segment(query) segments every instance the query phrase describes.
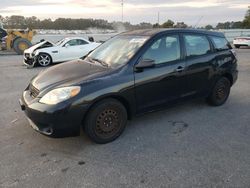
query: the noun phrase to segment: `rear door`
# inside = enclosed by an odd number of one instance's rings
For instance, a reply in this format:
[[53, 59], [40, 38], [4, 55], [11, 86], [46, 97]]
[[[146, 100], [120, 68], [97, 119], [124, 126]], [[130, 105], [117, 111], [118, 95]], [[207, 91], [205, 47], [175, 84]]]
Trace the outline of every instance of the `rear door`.
[[237, 60], [235, 55], [229, 42], [227, 41], [225, 37], [217, 36], [211, 36], [213, 35], [209, 36], [209, 37], [213, 44], [214, 48], [214, 53], [216, 57], [216, 62], [214, 65], [214, 69], [217, 70], [215, 75], [213, 76], [215, 77], [214, 81], [216, 81], [216, 77], [217, 78], [223, 74], [227, 73], [231, 73], [229, 74], [233, 73], [231, 72], [237, 69]]
[[185, 47], [186, 61], [186, 72], [189, 92], [185, 95], [187, 96], [196, 95], [204, 95], [208, 93], [209, 89], [209, 85], [214, 71], [213, 67], [215, 66], [216, 62], [215, 55], [212, 51], [212, 46], [207, 36], [202, 34], [190, 33], [185, 33], [181, 36], [183, 37], [183, 42]]
[[177, 99], [184, 93], [186, 92], [186, 87], [187, 85], [185, 77], [185, 62], [182, 58], [181, 53], [180, 43], [180, 39], [178, 34], [171, 35], [167, 35], [156, 38], [149, 46], [145, 51], [139, 60], [147, 59], [154, 60], [155, 64], [155, 67], [148, 68], [144, 68], [143, 70], [134, 73], [135, 79], [135, 87], [137, 107], [137, 112], [139, 113], [151, 110], [154, 108], [157, 108]]

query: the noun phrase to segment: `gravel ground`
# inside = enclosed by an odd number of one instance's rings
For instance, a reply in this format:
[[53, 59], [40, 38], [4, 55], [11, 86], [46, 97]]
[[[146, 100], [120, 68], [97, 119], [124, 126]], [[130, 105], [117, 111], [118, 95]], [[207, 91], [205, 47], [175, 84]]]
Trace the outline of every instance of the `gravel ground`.
[[250, 81], [250, 49], [237, 49], [239, 60], [239, 79], [233, 87], [229, 100], [224, 106], [218, 107], [209, 106], [201, 100], [184, 103], [160, 112], [156, 112], [135, 118], [129, 122], [127, 128], [120, 138], [113, 142], [105, 145], [98, 145], [91, 142], [84, 133], [78, 137], [58, 139], [49, 138], [34, 131], [30, 126], [19, 106], [18, 101], [23, 89], [28, 85], [29, 80], [44, 68], [26, 69], [22, 64], [22, 56], [10, 55], [0, 56], [0, 163], [0, 187], [23, 187], [27, 188], [42, 187], [115, 187], [199, 187], [250, 187]]

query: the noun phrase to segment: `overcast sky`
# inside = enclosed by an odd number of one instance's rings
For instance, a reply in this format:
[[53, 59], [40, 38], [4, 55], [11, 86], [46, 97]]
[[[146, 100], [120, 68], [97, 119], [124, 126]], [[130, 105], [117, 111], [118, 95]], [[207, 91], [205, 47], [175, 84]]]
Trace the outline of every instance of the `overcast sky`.
[[[199, 27], [208, 24], [215, 24], [219, 22], [230, 21], [237, 21], [243, 19], [247, 9], [250, 4], [250, 0], [124, 0], [124, 21], [129, 21], [132, 23], [146, 22], [157, 23], [157, 15], [160, 11], [160, 22], [164, 22], [167, 19], [171, 19], [176, 22], [179, 21], [183, 21], [190, 25], [195, 25], [200, 20]], [[7, 16], [12, 15], [35, 16], [39, 18], [50, 18], [54, 19], [60, 17], [83, 18], [99, 18], [106, 19], [110, 21], [121, 21], [121, 0], [1, 0], [0, 5], [0, 15]]]

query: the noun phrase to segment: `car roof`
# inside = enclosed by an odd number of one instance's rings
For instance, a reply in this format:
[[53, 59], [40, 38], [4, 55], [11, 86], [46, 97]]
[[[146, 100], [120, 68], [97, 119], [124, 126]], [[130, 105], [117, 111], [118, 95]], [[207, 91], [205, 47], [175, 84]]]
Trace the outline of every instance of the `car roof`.
[[79, 39], [83, 40], [88, 41], [86, 38], [80, 37], [67, 37], [64, 39], [68, 41], [69, 40], [75, 39]]
[[149, 36], [151, 37], [158, 34], [166, 33], [177, 33], [181, 32], [186, 33], [192, 33], [203, 34], [212, 35], [220, 37], [225, 37], [223, 33], [221, 32], [210, 31], [201, 29], [185, 29], [175, 28], [167, 29], [158, 28], [154, 29], [147, 29], [139, 30], [129, 31], [122, 33], [122, 35], [126, 35]]

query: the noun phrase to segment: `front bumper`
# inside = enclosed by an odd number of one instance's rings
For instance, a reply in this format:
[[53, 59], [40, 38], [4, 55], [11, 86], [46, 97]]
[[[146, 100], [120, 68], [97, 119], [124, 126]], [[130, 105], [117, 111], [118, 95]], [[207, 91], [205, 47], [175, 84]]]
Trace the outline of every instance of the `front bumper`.
[[19, 101], [21, 108], [25, 113], [31, 126], [37, 131], [45, 135], [53, 137], [57, 137], [74, 136], [79, 135], [83, 119], [88, 109], [88, 105], [77, 105], [71, 104], [61, 103], [57, 105], [48, 105], [40, 103], [38, 98], [33, 98], [30, 94], [28, 90], [24, 92], [22, 97]]
[[34, 66], [36, 62], [36, 57], [30, 57], [30, 54], [24, 53], [23, 60], [24, 65], [29, 66]]
[[238, 76], [238, 70], [236, 70], [232, 73], [233, 81], [232, 85], [235, 84], [236, 80], [237, 82]]

